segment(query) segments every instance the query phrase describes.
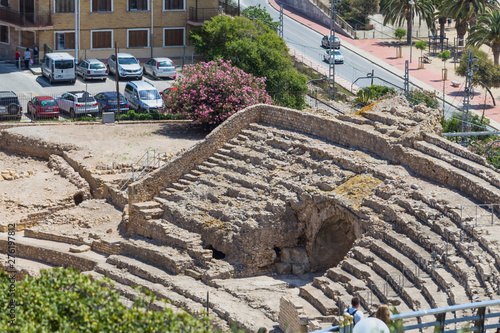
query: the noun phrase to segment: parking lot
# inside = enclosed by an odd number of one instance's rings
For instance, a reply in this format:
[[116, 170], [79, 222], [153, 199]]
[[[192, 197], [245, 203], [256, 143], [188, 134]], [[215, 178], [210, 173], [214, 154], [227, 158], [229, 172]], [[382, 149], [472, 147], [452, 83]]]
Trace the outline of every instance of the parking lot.
[[[6, 63], [0, 63], [0, 91], [13, 91], [18, 95], [23, 111], [23, 116], [21, 121], [30, 121], [30, 117], [26, 115], [27, 107], [27, 103], [32, 97], [46, 95], [56, 97], [67, 91], [87, 91], [94, 95], [100, 92], [109, 91], [116, 91], [116, 82], [114, 77], [109, 76], [105, 82], [98, 80], [90, 80], [84, 81], [78, 76], [76, 83], [64, 82], [50, 84], [47, 78], [40, 75], [35, 75], [29, 70], [20, 69], [16, 68], [14, 64]], [[159, 92], [172, 85], [176, 81], [169, 79], [155, 79], [146, 75], [142, 79], [154, 85]], [[127, 80], [122, 78], [119, 82], [119, 89], [122, 94]]]

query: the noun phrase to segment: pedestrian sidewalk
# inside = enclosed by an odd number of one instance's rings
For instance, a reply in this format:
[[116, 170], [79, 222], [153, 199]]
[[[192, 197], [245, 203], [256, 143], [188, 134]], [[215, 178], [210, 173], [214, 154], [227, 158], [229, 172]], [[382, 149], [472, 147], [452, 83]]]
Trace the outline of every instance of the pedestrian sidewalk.
[[[369, 61], [380, 66], [398, 76], [404, 77], [405, 61], [409, 59], [410, 50], [408, 45], [402, 46], [403, 52], [403, 58], [396, 58], [396, 48], [386, 41], [378, 39], [360, 39], [354, 40], [340, 35], [342, 42], [342, 47], [347, 49], [363, 57]], [[412, 61], [409, 65], [410, 77], [410, 82], [415, 85], [425, 90], [436, 91], [441, 99], [443, 92], [443, 85], [441, 69], [443, 65], [441, 61], [433, 60], [433, 64], [425, 64], [425, 69], [418, 69], [418, 58], [421, 52], [413, 48]], [[500, 129], [500, 98], [496, 97], [500, 94], [500, 90], [497, 89], [493, 92], [496, 99], [496, 106], [493, 106], [491, 95], [476, 91], [473, 99], [470, 103], [470, 110], [475, 113], [481, 115], [484, 109], [485, 116], [490, 119], [490, 125], [495, 128]], [[463, 93], [465, 78], [456, 75], [453, 68], [453, 63], [447, 62], [448, 74], [448, 80], [444, 82], [445, 100], [460, 109], [463, 101]], [[284, 7], [283, 13], [298, 22], [320, 33], [325, 35], [329, 34], [329, 28], [312, 21], [303, 15], [293, 10], [289, 10]], [[268, 0], [271, 6], [279, 11], [279, 6], [276, 0]], [[459, 87], [453, 87], [450, 81], [455, 81], [460, 83]]]

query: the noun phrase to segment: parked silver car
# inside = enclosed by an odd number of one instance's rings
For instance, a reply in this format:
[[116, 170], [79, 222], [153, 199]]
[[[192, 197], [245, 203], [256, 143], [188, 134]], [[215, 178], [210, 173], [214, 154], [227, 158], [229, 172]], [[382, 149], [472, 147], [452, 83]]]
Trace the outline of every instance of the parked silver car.
[[172, 60], [168, 58], [151, 58], [144, 64], [143, 68], [144, 74], [149, 74], [155, 78], [162, 77], [166, 77], [170, 78], [175, 79], [177, 72], [174, 64]]
[[103, 63], [97, 59], [84, 59], [77, 64], [76, 69], [76, 74], [81, 76], [83, 80], [92, 79], [100, 79], [104, 81], [106, 80], [108, 75], [108, 71], [104, 63]]
[[109, 74], [115, 74], [117, 69], [115, 68], [118, 67], [118, 79], [125, 77], [130, 77], [135, 78], [138, 80], [142, 80], [143, 72], [142, 68], [137, 60], [133, 55], [126, 53], [117, 53], [118, 62], [114, 54], [112, 54], [108, 60], [107, 66]]
[[80, 116], [83, 116], [88, 114], [97, 115], [99, 112], [98, 104], [94, 97], [90, 93], [83, 91], [70, 91], [63, 94], [55, 99], [57, 104], [59, 108], [60, 113], [64, 112], [69, 114], [73, 118]]

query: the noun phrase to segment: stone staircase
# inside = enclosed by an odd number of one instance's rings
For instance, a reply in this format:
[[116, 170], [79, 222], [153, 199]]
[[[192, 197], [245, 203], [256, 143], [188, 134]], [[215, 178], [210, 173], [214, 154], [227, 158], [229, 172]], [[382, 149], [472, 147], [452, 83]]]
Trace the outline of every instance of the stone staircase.
[[[329, 269], [323, 277], [316, 278], [312, 284], [300, 288], [300, 295], [323, 314], [338, 313], [339, 302], [348, 301], [355, 295], [359, 296], [366, 312], [377, 309], [370, 304], [386, 303], [393, 304], [401, 312], [465, 303], [496, 298], [500, 279], [497, 243], [492, 235], [500, 233], [500, 221], [496, 212], [493, 217], [493, 224], [472, 227], [460, 214], [460, 207], [477, 204], [476, 199], [468, 198], [477, 194], [466, 190], [467, 195], [433, 182], [424, 181], [413, 172], [403, 172], [406, 185], [401, 184], [401, 171], [396, 167], [388, 166], [377, 172], [387, 186], [379, 186], [373, 195], [363, 201], [360, 217], [368, 219], [370, 225], [364, 235], [357, 240], [345, 259], [336, 267]], [[470, 178], [477, 187], [493, 192], [500, 190], [500, 174], [475, 155], [435, 135], [426, 133], [423, 141], [414, 141], [414, 148], [429, 155], [425, 159], [430, 160], [462, 178]], [[364, 126], [368, 131], [373, 130], [388, 136], [386, 140], [395, 141], [402, 138], [408, 127], [416, 126], [414, 120], [402, 121], [395, 119], [403, 115], [393, 112], [392, 116], [368, 112], [361, 118], [346, 114], [338, 118]], [[400, 187], [407, 186], [408, 191], [390, 191], [398, 181]], [[479, 207], [479, 214], [487, 215], [489, 210]], [[375, 300], [371, 302], [368, 296]]]
[[[498, 248], [486, 236], [496, 231], [496, 224], [487, 231], [480, 231], [483, 227], [469, 228], [459, 215], [457, 205], [476, 204], [475, 193], [461, 187], [462, 193], [423, 177], [427, 176], [413, 163], [410, 168], [391, 163], [365, 150], [352, 153], [343, 148], [303, 134], [255, 122], [247, 127], [204, 162], [188, 172], [161, 192], [155, 200], [162, 205], [162, 218], [195, 234], [201, 235], [202, 243], [218, 244], [214, 237], [207, 236], [207, 230], [217, 233], [220, 228], [228, 232], [236, 225], [241, 228], [245, 226], [244, 220], [255, 220], [259, 226], [272, 217], [279, 221], [280, 214], [289, 205], [292, 209], [301, 205], [300, 198], [308, 193], [332, 199], [351, 209], [357, 204], [334, 190], [358, 174], [371, 173], [384, 182], [370, 195], [364, 196], [356, 213], [364, 231], [338, 266], [328, 270], [323, 277], [315, 278], [312, 283], [299, 288], [299, 296], [310, 305], [302, 308], [316, 309], [308, 315], [319, 322], [332, 321], [339, 312], [339, 304], [358, 295], [366, 312], [374, 311], [377, 305], [383, 303], [394, 305], [399, 312], [404, 312], [488, 299], [494, 296], [498, 287]], [[425, 163], [432, 162], [458, 179], [471, 178], [476, 187], [497, 191], [500, 177], [497, 172], [466, 151], [448, 144], [436, 135], [424, 133], [423, 140], [415, 140], [408, 145], [406, 135], [422, 122], [421, 114], [410, 114], [397, 108], [388, 112], [373, 111], [364, 113], [364, 117], [345, 115], [337, 117], [383, 137], [387, 142], [404, 145], [404, 154], [424, 159]], [[441, 198], [457, 198], [456, 202]], [[456, 181], [452, 179], [448, 184], [454, 186]], [[428, 175], [436, 178], [438, 173]]]
[[[256, 324], [271, 328], [278, 325], [271, 315], [264, 309], [250, 306], [245, 299], [241, 299], [228, 292], [187, 275], [175, 273], [187, 262], [175, 258], [165, 259], [172, 253], [157, 245], [153, 241], [137, 236], [122, 244], [123, 253], [119, 255], [104, 256], [93, 251], [89, 251], [82, 253], [69, 253], [70, 244], [30, 238], [16, 235], [16, 269], [19, 277], [23, 274], [34, 276], [38, 275], [33, 268], [43, 269], [55, 266], [74, 267], [90, 275], [94, 279], [100, 279], [105, 276], [113, 282], [110, 286], [120, 293], [122, 302], [127, 306], [131, 306], [134, 300], [138, 298], [140, 294], [136, 287], [150, 291], [158, 298], [151, 306], [151, 310], [160, 310], [169, 308], [176, 312], [186, 311], [195, 316], [199, 315], [207, 310], [214, 327], [228, 332], [234, 323], [247, 332], [254, 332]], [[6, 250], [7, 246], [7, 236], [0, 233], [0, 249]], [[128, 254], [141, 257], [141, 259], [134, 258]]]

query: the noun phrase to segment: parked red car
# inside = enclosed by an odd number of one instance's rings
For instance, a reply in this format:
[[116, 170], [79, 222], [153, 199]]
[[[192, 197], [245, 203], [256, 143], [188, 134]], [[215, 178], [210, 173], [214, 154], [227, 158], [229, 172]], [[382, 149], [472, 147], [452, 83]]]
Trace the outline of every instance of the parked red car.
[[47, 96], [36, 96], [29, 101], [27, 105], [27, 111], [30, 115], [33, 120], [41, 118], [59, 118], [59, 108], [56, 102], [53, 97]]

